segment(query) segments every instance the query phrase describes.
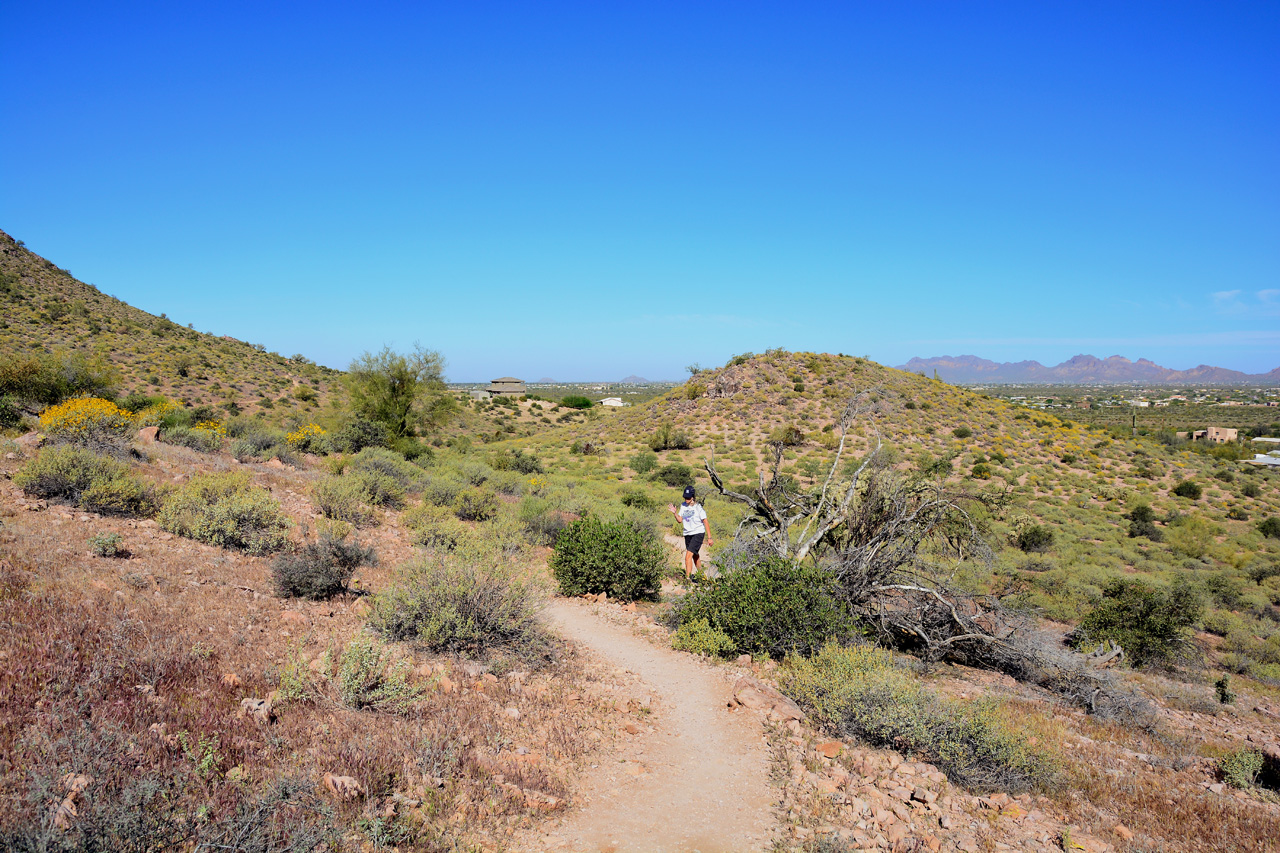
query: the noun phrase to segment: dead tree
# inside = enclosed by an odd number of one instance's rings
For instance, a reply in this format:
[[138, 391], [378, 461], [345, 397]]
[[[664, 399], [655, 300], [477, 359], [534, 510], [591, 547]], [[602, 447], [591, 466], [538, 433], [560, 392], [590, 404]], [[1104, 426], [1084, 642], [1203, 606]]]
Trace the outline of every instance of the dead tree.
[[[1009, 616], [994, 600], [964, 591], [955, 576], [965, 561], [985, 559], [989, 553], [982, 536], [982, 516], [1004, 505], [1004, 492], [973, 493], [949, 488], [940, 474], [907, 476], [888, 465], [874, 421], [880, 414], [880, 392], [871, 389], [854, 397], [835, 426], [839, 436], [833, 460], [818, 489], [801, 491], [781, 472], [782, 444], [773, 444], [771, 465], [748, 494], [727, 489], [711, 458], [704, 465], [714, 485], [723, 496], [750, 508], [738, 533], [785, 560], [815, 560], [834, 573], [849, 609], [888, 644], [911, 651], [928, 660], [948, 658], [973, 663], [1014, 653], [1011, 646], [1023, 620]], [[855, 462], [847, 463], [850, 428], [864, 420], [873, 428], [873, 447]]]

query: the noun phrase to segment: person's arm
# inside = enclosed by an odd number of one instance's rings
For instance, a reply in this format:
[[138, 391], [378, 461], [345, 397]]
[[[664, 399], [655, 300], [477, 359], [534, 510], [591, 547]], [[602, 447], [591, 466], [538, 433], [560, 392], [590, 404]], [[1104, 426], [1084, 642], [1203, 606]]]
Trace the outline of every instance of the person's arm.
[[704, 507], [703, 506], [702, 519], [704, 526], [706, 546], [709, 546], [713, 544], [710, 522]]
[[668, 511], [672, 514], [679, 520], [680, 516], [678, 511], [674, 504], [669, 503], [668, 507]]

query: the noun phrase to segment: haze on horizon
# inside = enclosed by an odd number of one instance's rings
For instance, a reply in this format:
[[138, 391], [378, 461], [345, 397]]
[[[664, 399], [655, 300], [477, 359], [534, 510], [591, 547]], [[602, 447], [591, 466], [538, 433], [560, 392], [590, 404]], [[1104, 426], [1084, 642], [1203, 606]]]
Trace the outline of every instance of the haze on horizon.
[[479, 381], [506, 374], [563, 379], [678, 378], [687, 364], [720, 365], [732, 354], [775, 347], [868, 355], [886, 365], [946, 354], [1055, 364], [1079, 353], [1145, 358], [1178, 370], [1204, 363], [1259, 374], [1280, 364], [1280, 7], [1275, 4], [904, 4], [652, 5], [623, 10], [584, 3], [427, 5], [251, 4], [30, 4], [7, 9], [0, 49], [9, 130], [0, 139], [0, 228], [104, 292], [176, 321], [344, 368], [360, 351], [421, 343], [447, 356], [451, 381]]

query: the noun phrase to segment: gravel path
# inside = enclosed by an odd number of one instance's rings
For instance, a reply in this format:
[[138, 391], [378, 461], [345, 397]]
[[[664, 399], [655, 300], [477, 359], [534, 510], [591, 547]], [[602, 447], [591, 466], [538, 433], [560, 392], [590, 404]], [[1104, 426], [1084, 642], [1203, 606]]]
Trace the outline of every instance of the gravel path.
[[628, 853], [743, 853], [766, 850], [775, 822], [772, 809], [775, 796], [768, 783], [768, 755], [759, 718], [747, 711], [729, 712], [725, 705], [733, 692], [724, 672], [689, 655], [662, 648], [596, 616], [588, 603], [555, 599], [546, 611], [548, 619], [563, 636], [591, 650], [616, 668], [626, 669], [640, 678], [654, 700], [656, 710], [646, 721], [655, 731], [625, 736], [620, 752], [586, 773], [575, 801], [578, 807], [540, 839], [541, 848], [586, 853], [601, 851]]

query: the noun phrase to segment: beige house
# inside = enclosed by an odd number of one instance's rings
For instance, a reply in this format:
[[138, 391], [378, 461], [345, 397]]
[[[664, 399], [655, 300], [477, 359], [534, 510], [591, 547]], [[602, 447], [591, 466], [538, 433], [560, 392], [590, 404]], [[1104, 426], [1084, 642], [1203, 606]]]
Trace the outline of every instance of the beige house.
[[1223, 443], [1236, 441], [1238, 437], [1238, 429], [1230, 428], [1209, 427], [1205, 430], [1197, 430], [1191, 434], [1191, 439], [1198, 441], [1206, 441], [1214, 443]]
[[513, 377], [503, 377], [492, 380], [490, 385], [485, 389], [491, 396], [521, 396], [527, 394], [527, 389], [525, 383], [520, 379]]

